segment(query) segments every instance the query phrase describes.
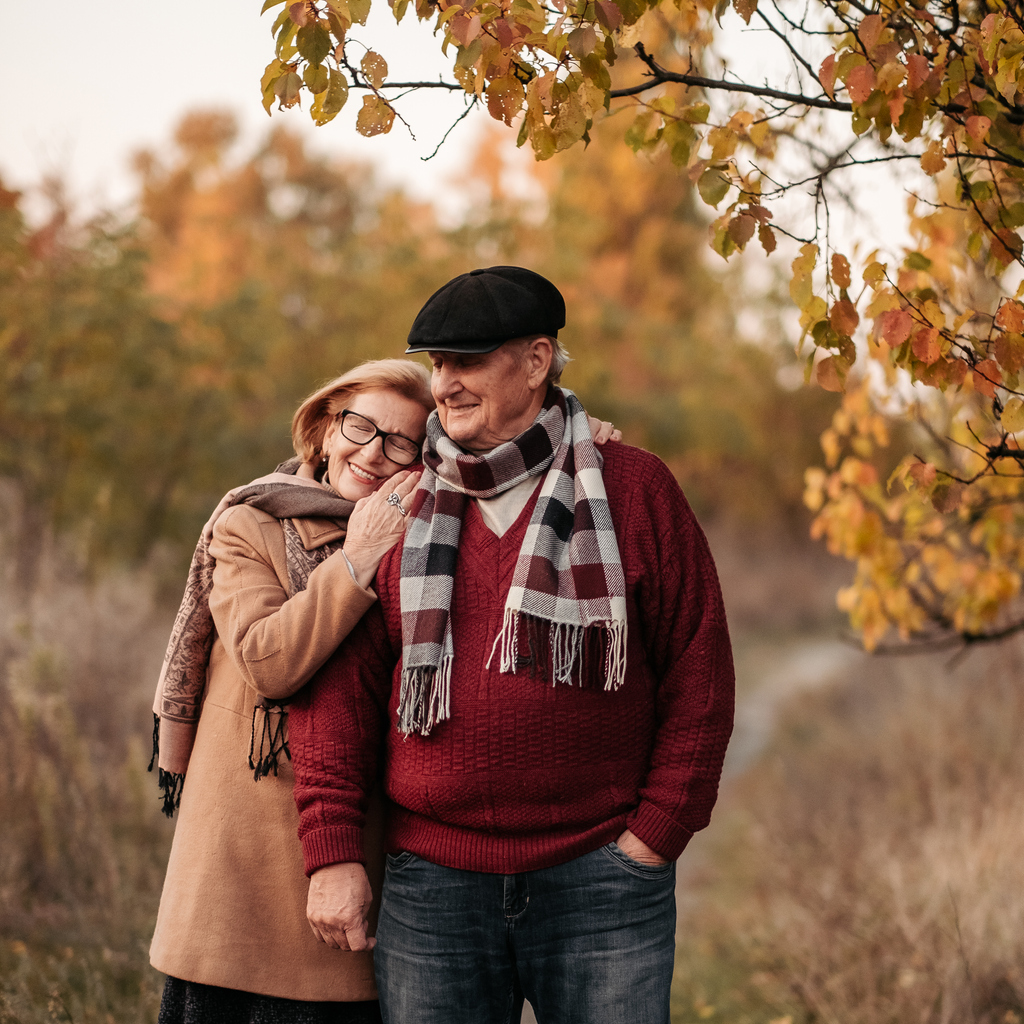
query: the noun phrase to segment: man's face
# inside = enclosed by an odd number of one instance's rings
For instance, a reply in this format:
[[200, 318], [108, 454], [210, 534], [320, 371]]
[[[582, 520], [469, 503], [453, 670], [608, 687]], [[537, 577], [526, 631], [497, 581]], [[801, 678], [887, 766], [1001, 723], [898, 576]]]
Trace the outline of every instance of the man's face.
[[[465, 450], [473, 452], [488, 451], [515, 437], [532, 424], [543, 402], [551, 348], [548, 339], [531, 342], [507, 342], [493, 352], [474, 355], [445, 352], [429, 352], [433, 369], [431, 391], [436, 402], [441, 423], [449, 437]], [[533, 350], [541, 348], [539, 355]]]

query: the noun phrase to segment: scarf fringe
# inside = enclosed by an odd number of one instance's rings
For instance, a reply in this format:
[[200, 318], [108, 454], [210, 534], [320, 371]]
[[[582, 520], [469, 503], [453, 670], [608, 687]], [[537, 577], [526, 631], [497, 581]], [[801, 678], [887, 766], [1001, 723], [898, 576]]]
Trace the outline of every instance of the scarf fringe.
[[[626, 670], [627, 622], [623, 620], [582, 625], [542, 620], [512, 608], [505, 608], [502, 629], [495, 641], [486, 667], [490, 669], [495, 653], [499, 653], [499, 672], [516, 675], [519, 669], [528, 668], [533, 675], [540, 674], [550, 658], [552, 685], [563, 684], [584, 686], [591, 681], [592, 672], [587, 671], [598, 652], [603, 652], [602, 665], [605, 691], [615, 691], [624, 683]], [[520, 653], [524, 632], [528, 654]]]
[[[179, 807], [185, 778], [184, 774], [170, 772], [158, 767], [158, 787], [162, 800], [161, 810], [166, 817], [171, 818]], [[160, 717], [154, 713], [154, 724], [152, 738], [152, 756], [147, 768], [147, 772], [152, 772], [154, 767], [158, 765], [159, 755]]]
[[[273, 774], [276, 778], [280, 764], [280, 754], [284, 754], [287, 760], [291, 760], [290, 748], [287, 741], [287, 715], [286, 702], [277, 702], [264, 698], [261, 702], [254, 705], [248, 759], [248, 766], [253, 771], [254, 782]], [[262, 727], [260, 735], [259, 753], [254, 758], [256, 741], [256, 726], [257, 714], [263, 712]], [[271, 725], [271, 715], [276, 715], [276, 722]]]
[[162, 812], [166, 817], [171, 818], [179, 807], [185, 778], [183, 774], [169, 772], [163, 769], [158, 769], [158, 787], [162, 797]]
[[436, 723], [450, 719], [452, 657], [444, 655], [439, 667], [431, 666], [417, 667], [403, 670], [398, 711], [398, 729], [405, 737], [416, 733], [427, 737]]

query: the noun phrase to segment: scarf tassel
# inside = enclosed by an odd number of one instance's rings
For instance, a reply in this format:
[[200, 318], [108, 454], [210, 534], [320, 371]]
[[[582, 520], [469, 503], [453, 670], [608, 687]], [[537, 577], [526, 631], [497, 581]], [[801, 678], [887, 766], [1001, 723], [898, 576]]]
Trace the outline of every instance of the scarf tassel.
[[156, 766], [158, 771], [158, 788], [161, 794], [162, 802], [161, 810], [166, 817], [171, 818], [179, 807], [185, 778], [184, 774], [170, 772], [158, 767], [159, 753], [160, 719], [158, 715], [153, 714], [154, 722], [152, 738], [152, 756], [146, 770], [151, 773]]
[[[290, 762], [291, 756], [286, 734], [287, 720], [286, 702], [277, 702], [264, 698], [260, 703], [254, 704], [248, 760], [249, 769], [253, 770], [255, 782], [272, 774], [277, 777], [282, 753]], [[262, 710], [263, 714], [258, 756], [255, 751], [257, 726], [257, 716]], [[271, 715], [275, 716], [275, 722], [271, 722]]]
[[[627, 624], [625, 620], [585, 625], [546, 621], [506, 607], [501, 632], [495, 641], [487, 668], [500, 648], [499, 672], [513, 674], [526, 667], [532, 675], [539, 675], [550, 660], [552, 685], [562, 684], [583, 686], [597, 684], [595, 665], [602, 664], [603, 688], [607, 691], [618, 690], [625, 680]], [[523, 652], [523, 639], [528, 653]]]
[[162, 797], [162, 812], [166, 817], [171, 818], [179, 807], [185, 778], [184, 774], [169, 772], [161, 768], [158, 772], [158, 787]]
[[406, 736], [416, 733], [422, 736], [429, 735], [434, 725], [450, 718], [450, 701], [452, 657], [444, 655], [438, 668], [430, 665], [403, 670], [398, 710], [398, 730]]

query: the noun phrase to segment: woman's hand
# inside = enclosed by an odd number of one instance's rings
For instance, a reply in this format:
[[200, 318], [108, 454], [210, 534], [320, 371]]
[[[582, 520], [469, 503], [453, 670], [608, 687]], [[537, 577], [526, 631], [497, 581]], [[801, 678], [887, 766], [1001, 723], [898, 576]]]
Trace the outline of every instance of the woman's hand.
[[397, 507], [387, 504], [387, 496], [395, 491], [400, 496], [402, 506], [409, 510], [412, 497], [420, 478], [420, 471], [403, 471], [388, 479], [373, 494], [358, 501], [349, 519], [344, 551], [355, 573], [356, 580], [364, 589], [369, 586], [385, 553], [403, 538], [408, 518], [400, 513]]
[[594, 417], [588, 415], [588, 422], [594, 443], [599, 445], [603, 445], [610, 440], [618, 442], [622, 441], [622, 431], [614, 427], [610, 421], [602, 421]]

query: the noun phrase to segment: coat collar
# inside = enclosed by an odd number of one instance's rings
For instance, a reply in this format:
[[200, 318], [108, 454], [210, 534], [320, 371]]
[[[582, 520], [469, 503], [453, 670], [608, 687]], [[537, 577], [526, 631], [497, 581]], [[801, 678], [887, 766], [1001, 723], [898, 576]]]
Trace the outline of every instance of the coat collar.
[[331, 542], [343, 539], [346, 534], [346, 526], [333, 519], [312, 517], [301, 517], [292, 520], [298, 534], [306, 550], [312, 550]]

